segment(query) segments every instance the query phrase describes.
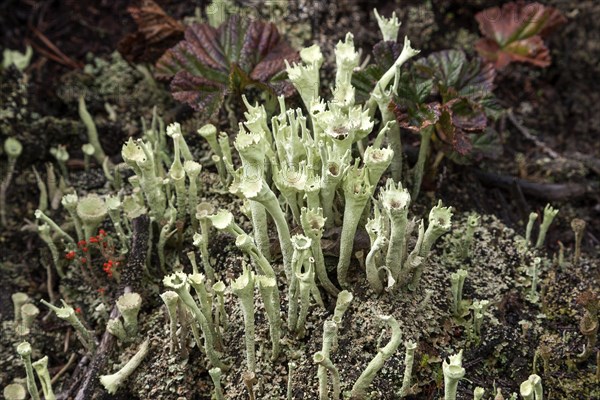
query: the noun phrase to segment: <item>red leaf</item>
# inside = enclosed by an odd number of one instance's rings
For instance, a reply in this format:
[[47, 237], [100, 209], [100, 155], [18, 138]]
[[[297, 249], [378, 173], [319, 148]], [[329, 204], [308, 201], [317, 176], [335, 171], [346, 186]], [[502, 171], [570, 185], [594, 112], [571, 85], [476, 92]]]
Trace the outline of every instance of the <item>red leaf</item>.
[[526, 62], [538, 66], [545, 67], [550, 64], [549, 52], [542, 39], [558, 27], [566, 22], [566, 18], [556, 9], [551, 7], [546, 7], [539, 3], [526, 4], [522, 2], [515, 3], [511, 2], [499, 7], [492, 7], [481, 12], [476, 15], [480, 30], [485, 37], [476, 43], [476, 48], [482, 57], [494, 63], [496, 69], [501, 69], [513, 61]]

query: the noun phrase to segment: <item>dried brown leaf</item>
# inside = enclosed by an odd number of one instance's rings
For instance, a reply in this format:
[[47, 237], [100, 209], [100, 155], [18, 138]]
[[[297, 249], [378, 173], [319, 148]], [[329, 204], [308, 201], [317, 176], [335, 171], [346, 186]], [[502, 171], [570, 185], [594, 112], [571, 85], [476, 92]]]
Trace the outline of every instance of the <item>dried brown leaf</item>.
[[138, 27], [137, 31], [127, 35], [118, 43], [118, 50], [128, 61], [133, 62], [147, 61], [154, 62], [170, 47], [183, 37], [184, 27], [180, 22], [169, 16], [158, 4], [151, 0], [141, 0], [137, 4], [127, 8]]

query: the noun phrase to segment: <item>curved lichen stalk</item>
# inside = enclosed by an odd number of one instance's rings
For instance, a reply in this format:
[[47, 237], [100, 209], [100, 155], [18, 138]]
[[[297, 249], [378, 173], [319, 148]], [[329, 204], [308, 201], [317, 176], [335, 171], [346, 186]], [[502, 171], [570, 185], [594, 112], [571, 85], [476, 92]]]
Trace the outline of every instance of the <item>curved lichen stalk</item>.
[[379, 316], [380, 319], [388, 324], [392, 330], [391, 334], [391, 338], [387, 345], [377, 351], [378, 353], [359, 377], [353, 386], [351, 393], [351, 399], [364, 399], [368, 389], [376, 375], [383, 366], [384, 363], [394, 354], [401, 342], [402, 333], [399, 324], [395, 318], [391, 316]]

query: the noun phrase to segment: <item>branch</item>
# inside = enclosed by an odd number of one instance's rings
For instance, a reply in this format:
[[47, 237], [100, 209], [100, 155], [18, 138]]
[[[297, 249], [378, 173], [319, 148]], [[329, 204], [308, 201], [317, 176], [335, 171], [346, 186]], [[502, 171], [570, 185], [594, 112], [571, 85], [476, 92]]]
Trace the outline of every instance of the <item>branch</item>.
[[[122, 274], [123, 294], [132, 292], [134, 289], [142, 287], [140, 284], [143, 273], [148, 245], [149, 226], [150, 222], [148, 215], [142, 215], [132, 220], [132, 230], [131, 249], [127, 265]], [[77, 394], [74, 400], [91, 400], [98, 381], [98, 374], [104, 368], [116, 342], [116, 338], [106, 330], [105, 330], [98, 348], [91, 363], [85, 373], [85, 378], [80, 386]], [[115, 304], [111, 311], [110, 318], [113, 319], [119, 317], [119, 312]]]

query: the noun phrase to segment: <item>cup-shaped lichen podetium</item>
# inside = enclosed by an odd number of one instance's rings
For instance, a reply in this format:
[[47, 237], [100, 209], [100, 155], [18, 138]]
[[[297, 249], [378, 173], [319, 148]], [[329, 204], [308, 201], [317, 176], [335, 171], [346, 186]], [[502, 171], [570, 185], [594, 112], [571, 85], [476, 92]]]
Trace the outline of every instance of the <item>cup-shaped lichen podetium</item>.
[[241, 234], [245, 233], [234, 221], [233, 215], [229, 210], [221, 209], [215, 214], [208, 216], [214, 227], [218, 230], [226, 231], [236, 237]]
[[409, 192], [403, 188], [400, 182], [396, 186], [392, 180], [388, 178], [385, 189], [380, 193], [380, 200], [384, 211], [390, 221], [390, 236], [387, 254], [386, 255], [386, 265], [391, 272], [394, 279], [398, 279], [402, 267], [404, 254], [405, 238], [408, 210], [411, 198]]
[[11, 295], [12, 300], [14, 309], [14, 321], [15, 325], [21, 322], [21, 307], [29, 301], [30, 297], [26, 293], [22, 292], [16, 292]]
[[208, 321], [189, 292], [189, 287], [187, 275], [182, 272], [177, 272], [175, 273], [164, 277], [163, 282], [164, 285], [176, 292], [183, 303], [192, 313], [194, 317], [199, 324], [204, 335], [205, 339], [204, 345], [206, 354], [212, 365], [226, 371], [228, 368], [220, 359], [220, 354], [215, 350], [214, 339], [211, 328]]
[[27, 394], [25, 388], [21, 384], [17, 383], [13, 383], [6, 386], [3, 391], [4, 397], [7, 400], [25, 400]]
[[321, 242], [321, 239], [323, 235], [326, 218], [323, 217], [323, 210], [320, 208], [311, 208], [303, 207], [301, 210], [301, 225], [306, 236], [311, 239], [311, 248], [312, 254], [315, 260], [315, 270], [322, 287], [331, 295], [335, 297], [340, 292], [330, 280], [327, 274]]
[[21, 323], [17, 328], [17, 333], [22, 336], [28, 335], [35, 319], [40, 311], [36, 306], [30, 303], [26, 303], [21, 308], [21, 313], [22, 319]]
[[103, 199], [96, 195], [92, 194], [80, 199], [77, 208], [77, 214], [83, 223], [84, 233], [86, 240], [93, 236], [93, 234], [108, 213], [107, 207]]
[[32, 349], [30, 343], [26, 342], [23, 342], [17, 346], [17, 352], [21, 357], [24, 363], [27, 377], [26, 381], [28, 390], [33, 400], [40, 400], [38, 389], [36, 384], [31, 361], [31, 357]]
[[[451, 207], [443, 207], [440, 199], [437, 205], [432, 208], [429, 214], [428, 221], [429, 223], [427, 229], [424, 234], [424, 238], [419, 250], [418, 256], [424, 259], [428, 256], [433, 244], [446, 232], [450, 231], [452, 214]], [[421, 262], [414, 273], [412, 281], [409, 286], [409, 290], [415, 290], [418, 286], [425, 263]]]
[[61, 202], [63, 206], [67, 211], [73, 222], [76, 229], [77, 235], [79, 241], [84, 240], [83, 229], [82, 231], [81, 221], [77, 215], [77, 206], [79, 202], [79, 199], [76, 193], [71, 193], [63, 196]]
[[10, 137], [5, 140], [4, 145], [4, 150], [8, 157], [12, 159], [17, 159], [15, 158], [19, 157], [22, 152], [23, 148], [22, 144], [15, 138]]
[[52, 386], [50, 375], [48, 369], [48, 356], [46, 356], [33, 363], [32, 365], [35, 370], [42, 385], [42, 390], [44, 394], [44, 400], [55, 400], [56, 398], [53, 391]]
[[543, 390], [541, 382], [541, 378], [535, 374], [531, 374], [529, 378], [520, 385], [520, 393], [524, 400], [543, 400]]
[[364, 160], [367, 171], [368, 178], [371, 185], [376, 186], [384, 172], [389, 166], [393, 158], [394, 152], [389, 146], [386, 148], [376, 148], [369, 146], [365, 151], [364, 156]]
[[310, 247], [312, 242], [311, 239], [303, 235], [294, 235], [291, 240], [293, 251], [291, 265], [291, 275], [289, 280], [288, 295], [288, 329], [291, 331], [295, 330], [298, 318], [299, 287], [297, 273], [300, 273], [305, 259], [310, 257]]
[[462, 350], [457, 354], [449, 357], [450, 363], [448, 363], [444, 359], [442, 366], [444, 376], [445, 388], [445, 395], [444, 400], [456, 400], [457, 389], [458, 381], [464, 377], [466, 371], [462, 366], [462, 358], [463, 352]]
[[124, 320], [124, 328], [129, 338], [133, 338], [137, 334], [138, 328], [138, 315], [141, 307], [142, 299], [140, 294], [131, 292], [133, 293], [125, 293], [118, 298], [116, 305]]
[[365, 168], [358, 168], [358, 162], [354, 166], [349, 169], [344, 179], [343, 184], [345, 202], [342, 232], [340, 242], [340, 254], [337, 269], [337, 275], [338, 281], [343, 288], [349, 286], [347, 277], [351, 259], [354, 240], [359, 222], [364, 209], [374, 190], [374, 186], [369, 184], [368, 181]]

